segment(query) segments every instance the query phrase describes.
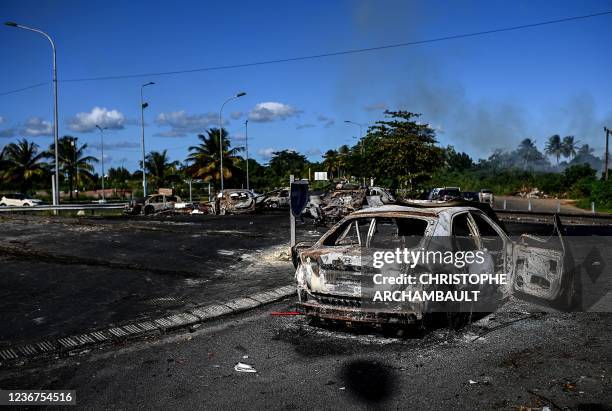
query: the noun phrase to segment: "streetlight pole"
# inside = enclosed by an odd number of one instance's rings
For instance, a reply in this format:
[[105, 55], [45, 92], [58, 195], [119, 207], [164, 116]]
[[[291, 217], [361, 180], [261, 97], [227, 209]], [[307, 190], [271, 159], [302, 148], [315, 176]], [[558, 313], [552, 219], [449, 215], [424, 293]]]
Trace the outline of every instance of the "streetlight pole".
[[78, 192], [79, 194], [78, 185], [78, 150], [77, 139], [76, 137], [71, 140], [71, 146], [73, 147], [74, 151], [75, 172], [75, 178], [76, 194], [76, 198], [78, 202], [79, 198]]
[[141, 85], [141, 129], [142, 131], [141, 136], [142, 158], [142, 179], [143, 193], [143, 197], [147, 197], [147, 186], [146, 182], [145, 161], [145, 133], [144, 114], [144, 110], [149, 104], [144, 102], [143, 93], [143, 89], [147, 86], [154, 85], [154, 82], [150, 82], [145, 84]]
[[54, 138], [55, 176], [55, 189], [53, 195], [53, 205], [59, 205], [59, 162], [58, 147], [59, 143], [58, 130], [58, 94], [57, 75], [56, 52], [55, 44], [49, 35], [38, 29], [28, 27], [12, 22], [6, 22], [5, 25], [35, 32], [44, 36], [50, 43], [52, 49], [53, 71], [54, 104]]
[[249, 161], [248, 140], [248, 120], [249, 119], [245, 120], [245, 133], [246, 153], [246, 174], [247, 190], [250, 190], [249, 177]]
[[[363, 129], [362, 131], [363, 126], [362, 124], [348, 120], [343, 121], [348, 124], [358, 125], [360, 131], [359, 136], [359, 143], [361, 147], [361, 151], [362, 157], [364, 153], [363, 138]], [[363, 184], [365, 187], [365, 176], [363, 176]]]
[[104, 146], [103, 131], [107, 129], [106, 127], [103, 128], [98, 125], [95, 126], [100, 130], [101, 134], [101, 155], [102, 175], [102, 197], [104, 202], [106, 201], [105, 198], [105, 188], [104, 179], [105, 175], [104, 162]]
[[604, 158], [605, 164], [605, 181], [608, 181], [608, 167], [609, 149], [608, 151], [609, 143], [609, 135], [612, 131], [606, 127], [604, 127], [604, 130], [606, 134], [605, 155], [605, 160]]
[[222, 116], [223, 106], [230, 101], [246, 95], [246, 92], [241, 92], [227, 99], [221, 106], [219, 113], [219, 139], [220, 149], [219, 147], [220, 153], [220, 172], [221, 192], [224, 188], [223, 165], [223, 139], [222, 130], [223, 132], [222, 123]]

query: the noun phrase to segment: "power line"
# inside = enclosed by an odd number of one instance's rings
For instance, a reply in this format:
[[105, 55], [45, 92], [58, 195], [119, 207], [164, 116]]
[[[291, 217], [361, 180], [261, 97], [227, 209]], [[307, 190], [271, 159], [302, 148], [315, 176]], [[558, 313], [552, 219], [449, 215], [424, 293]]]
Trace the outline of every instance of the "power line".
[[[474, 37], [537, 27], [586, 19], [612, 14], [612, 10], [603, 12], [564, 18], [502, 28], [440, 37], [429, 39], [398, 43], [367, 48], [353, 49], [312, 55], [237, 64], [216, 66], [181, 70], [121, 75], [79, 78], [60, 80], [62, 83], [126, 79], [134, 78], [162, 76], [184, 74], [198, 72], [215, 71], [240, 68], [317, 59], [330, 57], [362, 53], [426, 44], [450, 40]], [[0, 94], [2, 96], [41, 86], [49, 83], [46, 82], [6, 92]]]
[[44, 83], [39, 83], [25, 87], [9, 91], [1, 93], [0, 92], [0, 96], [3, 96], [16, 93], [27, 90], [50, 84], [50, 82], [42, 82]]

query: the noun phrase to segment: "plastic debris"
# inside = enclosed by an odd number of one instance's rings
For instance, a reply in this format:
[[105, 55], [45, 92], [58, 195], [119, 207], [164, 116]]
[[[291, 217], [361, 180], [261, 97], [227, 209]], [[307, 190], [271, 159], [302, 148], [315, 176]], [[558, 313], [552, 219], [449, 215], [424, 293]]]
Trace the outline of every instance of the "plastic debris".
[[469, 383], [472, 384], [477, 384], [478, 382], [473, 380], [469, 380]]
[[246, 359], [250, 358], [249, 357], [248, 355], [245, 355], [241, 358]]
[[256, 373], [257, 371], [250, 365], [240, 362], [239, 362], [235, 365], [234, 369], [235, 371], [240, 372]]

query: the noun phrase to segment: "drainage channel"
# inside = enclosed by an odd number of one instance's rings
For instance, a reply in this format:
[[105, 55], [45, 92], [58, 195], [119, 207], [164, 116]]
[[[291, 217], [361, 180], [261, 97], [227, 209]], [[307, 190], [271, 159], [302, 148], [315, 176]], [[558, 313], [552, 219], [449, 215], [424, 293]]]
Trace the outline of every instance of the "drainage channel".
[[230, 300], [220, 304], [215, 304], [198, 307], [179, 313], [146, 321], [142, 321], [65, 337], [44, 339], [39, 341], [10, 347], [0, 350], [0, 367], [4, 367], [24, 361], [53, 354], [65, 354], [99, 345], [109, 344], [115, 342], [123, 342], [129, 339], [135, 339], [155, 333], [165, 333], [169, 331], [187, 327], [225, 315], [241, 312], [267, 304], [295, 294], [296, 290], [293, 284], [268, 291], [258, 293], [245, 297]]

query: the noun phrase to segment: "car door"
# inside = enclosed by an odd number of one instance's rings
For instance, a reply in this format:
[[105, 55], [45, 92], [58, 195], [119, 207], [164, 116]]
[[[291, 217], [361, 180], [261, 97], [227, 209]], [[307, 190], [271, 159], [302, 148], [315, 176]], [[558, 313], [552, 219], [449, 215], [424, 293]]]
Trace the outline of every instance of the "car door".
[[512, 251], [511, 244], [509, 239], [501, 228], [481, 211], [470, 211], [470, 214], [478, 231], [479, 245], [479, 249], [488, 254], [494, 262], [494, 273], [506, 273], [510, 277], [511, 270], [510, 257]]
[[306, 280], [312, 292], [344, 296], [359, 297], [361, 292], [361, 257], [362, 247], [365, 247], [369, 232], [373, 222], [373, 218], [353, 218], [345, 221], [324, 237], [320, 246], [304, 252], [302, 260], [306, 262], [305, 268], [309, 273]]
[[571, 268], [566, 259], [568, 255], [567, 245], [562, 233], [563, 229], [559, 216], [555, 215], [554, 233], [548, 238], [542, 238], [524, 233], [518, 241], [513, 244], [513, 289], [531, 296], [550, 301], [560, 300], [569, 292], [568, 300], [572, 300], [573, 294], [571, 274], [568, 270]]

